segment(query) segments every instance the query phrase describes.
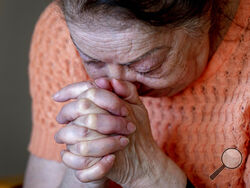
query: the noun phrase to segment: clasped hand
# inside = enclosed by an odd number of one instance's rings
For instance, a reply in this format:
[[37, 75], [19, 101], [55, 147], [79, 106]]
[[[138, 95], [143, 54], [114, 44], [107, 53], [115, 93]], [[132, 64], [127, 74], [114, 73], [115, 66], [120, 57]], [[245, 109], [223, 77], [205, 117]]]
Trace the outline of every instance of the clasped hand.
[[[66, 87], [59, 91], [53, 98], [58, 102], [64, 102], [74, 98], [75, 100], [63, 106], [57, 117], [57, 121], [62, 124], [68, 124], [64, 128], [60, 129], [55, 136], [55, 140], [59, 143], [67, 144], [67, 151], [62, 151], [62, 160], [66, 166], [76, 170], [76, 177], [82, 182], [89, 182], [108, 177], [120, 184], [128, 184], [133, 178], [138, 177], [140, 173], [136, 172], [141, 164], [144, 156], [138, 156], [139, 151], [145, 152], [143, 144], [153, 141], [150, 129], [147, 112], [139, 98], [136, 88], [132, 83], [124, 81], [100, 79], [95, 82], [97, 83], [84, 82], [73, 84]], [[138, 129], [135, 134], [136, 126]], [[112, 170], [113, 165], [115, 166]]]
[[[68, 167], [75, 170], [75, 175], [79, 181], [84, 183], [105, 180], [108, 178], [125, 187], [134, 187], [148, 183], [146, 179], [153, 183], [158, 180], [153, 178], [158, 174], [154, 172], [155, 164], [152, 160], [152, 155], [158, 156], [159, 150], [154, 141], [152, 136], [147, 112], [138, 95], [136, 87], [130, 82], [113, 79], [110, 80], [102, 78], [95, 81], [95, 83], [87, 82], [76, 83], [65, 87], [54, 95], [54, 100], [58, 102], [63, 102], [71, 100], [69, 103], [63, 106], [57, 117], [57, 121], [61, 124], [68, 124], [56, 133], [55, 137], [56, 143], [67, 144], [67, 150], [61, 152], [63, 163]], [[152, 172], [154, 177], [150, 177]]]

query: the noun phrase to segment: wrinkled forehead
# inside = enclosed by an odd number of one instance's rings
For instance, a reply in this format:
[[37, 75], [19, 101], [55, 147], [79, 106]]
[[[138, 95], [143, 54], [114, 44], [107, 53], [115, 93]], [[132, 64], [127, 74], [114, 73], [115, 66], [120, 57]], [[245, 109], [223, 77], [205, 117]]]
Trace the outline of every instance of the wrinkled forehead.
[[69, 28], [72, 38], [77, 41], [82, 41], [105, 44], [114, 43], [114, 44], [124, 42], [132, 42], [130, 41], [138, 42], [152, 39], [151, 37], [157, 34], [155, 30], [146, 30], [143, 28], [138, 27], [134, 26], [127, 27], [126, 29], [120, 30], [114, 29], [111, 25], [110, 27], [104, 26], [101, 23], [99, 26], [95, 26], [94, 25], [95, 29], [91, 28], [84, 24], [80, 25], [72, 23], [69, 23]]
[[[85, 52], [92, 57], [94, 57], [97, 59], [101, 59], [107, 56], [111, 53], [119, 55], [120, 60], [124, 58], [120, 54], [128, 55], [133, 52], [133, 58], [137, 55], [136, 53], [140, 54], [149, 50], [153, 47], [159, 45], [160, 37], [160, 30], [149, 27], [139, 21], [135, 20], [123, 20], [124, 24], [120, 19], [111, 18], [108, 16], [103, 15], [103, 18], [97, 19], [100, 16], [96, 15], [96, 18], [91, 18], [82, 22], [83, 23], [69, 22], [68, 25], [71, 36], [74, 42], [81, 50]], [[126, 61], [129, 61], [129, 58], [126, 58]], [[88, 19], [88, 15], [85, 19]]]

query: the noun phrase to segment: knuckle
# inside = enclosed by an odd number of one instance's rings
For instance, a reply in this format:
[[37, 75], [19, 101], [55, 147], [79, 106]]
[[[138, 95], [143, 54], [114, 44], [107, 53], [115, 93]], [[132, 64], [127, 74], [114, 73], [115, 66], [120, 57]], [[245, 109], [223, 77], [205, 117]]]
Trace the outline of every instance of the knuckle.
[[77, 144], [76, 149], [79, 154], [83, 156], [86, 156], [87, 155], [89, 151], [88, 146], [88, 142], [81, 142]]
[[84, 98], [79, 100], [76, 102], [76, 107], [79, 112], [82, 112], [89, 108], [90, 108], [91, 104], [89, 100]]
[[86, 97], [90, 99], [94, 99], [96, 94], [98, 90], [97, 88], [89, 88], [86, 92]]
[[82, 136], [82, 137], [86, 137], [89, 136], [90, 132], [91, 131], [87, 128], [83, 127], [81, 127], [82, 131], [81, 130]]
[[89, 168], [91, 163], [91, 159], [88, 157], [83, 157], [82, 160], [82, 165], [81, 165], [83, 169]]
[[76, 125], [83, 127], [86, 123], [87, 115], [83, 115], [79, 117], [72, 122], [75, 126]]
[[77, 144], [67, 144], [66, 146], [67, 150], [69, 150], [69, 152], [73, 153], [71, 154], [79, 155], [79, 153], [77, 149]]
[[90, 88], [87, 90], [87, 93], [96, 93], [98, 89], [99, 88], [92, 88], [94, 87]]
[[87, 181], [85, 176], [84, 175], [81, 171], [76, 171], [75, 174], [76, 178], [80, 181], [84, 183], [85, 183], [89, 182]]
[[97, 114], [89, 114], [87, 118], [87, 121], [88, 127], [95, 128], [96, 128], [97, 120], [98, 116], [97, 118]]

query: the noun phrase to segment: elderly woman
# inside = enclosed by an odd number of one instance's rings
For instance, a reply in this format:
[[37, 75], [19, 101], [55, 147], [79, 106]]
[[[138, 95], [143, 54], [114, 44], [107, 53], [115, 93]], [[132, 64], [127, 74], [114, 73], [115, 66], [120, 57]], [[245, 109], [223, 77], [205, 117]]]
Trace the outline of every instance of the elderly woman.
[[[250, 5], [248, 0], [202, 1], [181, 0], [177, 1], [145, 0], [138, 1], [128, 0], [64, 0], [53, 2], [43, 13], [35, 29], [31, 46], [29, 71], [33, 116], [33, 127], [29, 150], [31, 154], [27, 167], [24, 188], [51, 187], [115, 187], [119, 185], [123, 187], [186, 187], [189, 180], [197, 187], [250, 187], [249, 131], [250, 113], [250, 78], [249, 54], [250, 48]], [[224, 150], [232, 147], [238, 149], [242, 155], [242, 163], [237, 169], [225, 169], [214, 179], [208, 178], [221, 164], [221, 156]]]

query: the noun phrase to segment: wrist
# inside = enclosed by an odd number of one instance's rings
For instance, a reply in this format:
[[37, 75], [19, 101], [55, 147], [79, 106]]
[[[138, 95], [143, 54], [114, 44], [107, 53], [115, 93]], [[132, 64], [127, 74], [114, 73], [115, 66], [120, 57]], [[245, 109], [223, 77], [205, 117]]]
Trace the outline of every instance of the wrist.
[[140, 187], [146, 188], [157, 187], [161, 188], [170, 187], [181, 188], [185, 188], [187, 183], [187, 178], [184, 172], [167, 156], [156, 146], [156, 143], [153, 150], [154, 151], [149, 153], [151, 154], [146, 156], [144, 160], [147, 164], [147, 168], [145, 170], [144, 168], [143, 176], [142, 176], [130, 184], [130, 186], [126, 186], [126, 187], [133, 188], [142, 188]]

